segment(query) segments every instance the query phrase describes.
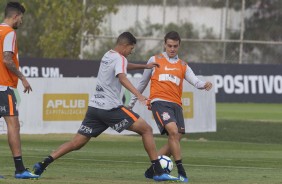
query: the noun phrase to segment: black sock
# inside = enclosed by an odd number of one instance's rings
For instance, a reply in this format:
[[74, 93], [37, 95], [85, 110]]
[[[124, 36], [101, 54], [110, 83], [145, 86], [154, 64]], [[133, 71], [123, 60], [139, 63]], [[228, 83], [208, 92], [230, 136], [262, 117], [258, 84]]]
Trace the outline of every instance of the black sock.
[[183, 177], [187, 177], [185, 170], [182, 164], [182, 160], [177, 160], [176, 162], [175, 160], [176, 167], [177, 165], [178, 173], [179, 174], [183, 176]]
[[16, 171], [16, 173], [20, 173], [24, 171], [25, 169], [22, 158], [22, 156], [17, 156], [19, 157], [15, 157], [13, 158], [14, 160]]
[[151, 161], [152, 165], [153, 166], [151, 166], [156, 176], [157, 175], [161, 175], [165, 172], [164, 171], [161, 166], [159, 160], [157, 159], [158, 160], [153, 160]]
[[49, 155], [49, 156], [45, 158], [43, 162], [41, 162], [41, 165], [44, 170], [49, 164], [50, 164], [54, 161], [53, 157]]

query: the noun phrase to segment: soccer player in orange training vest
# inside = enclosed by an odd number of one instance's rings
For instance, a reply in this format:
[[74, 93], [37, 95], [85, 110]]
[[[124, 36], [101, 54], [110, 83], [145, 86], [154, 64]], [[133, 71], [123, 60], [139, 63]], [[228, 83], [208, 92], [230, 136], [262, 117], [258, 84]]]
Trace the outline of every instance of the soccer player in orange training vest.
[[154, 172], [152, 178], [157, 181], [176, 181], [179, 179], [164, 172], [159, 162], [156, 148], [151, 127], [137, 114], [128, 108], [124, 107], [120, 99], [120, 95], [122, 86], [126, 88], [131, 92], [136, 95], [140, 102], [145, 105], [147, 98], [142, 95], [131, 83], [126, 77], [127, 69], [139, 69], [152, 68], [158, 65], [156, 63], [152, 63], [145, 65], [129, 63], [126, 58], [132, 51], [136, 43], [136, 39], [130, 32], [124, 32], [118, 37], [115, 48], [106, 52], [101, 61], [97, 78], [96, 89], [89, 102], [88, 110], [82, 123], [77, 133], [72, 140], [63, 144], [42, 161], [35, 164], [34, 167], [34, 173], [40, 175], [44, 172], [45, 168], [55, 160], [72, 151], [77, 150], [84, 146], [92, 137], [97, 137], [109, 127], [120, 133], [124, 130], [129, 130], [137, 133], [141, 135], [144, 147], [151, 161]]
[[18, 51], [17, 45], [16, 34], [15, 30], [22, 24], [22, 20], [25, 9], [20, 3], [16, 2], [9, 2], [5, 9], [4, 21], [0, 25], [0, 89], [0, 117], [3, 117], [7, 125], [7, 132], [9, 145], [14, 159], [15, 167], [15, 178], [21, 179], [38, 178], [39, 176], [33, 174], [27, 170], [24, 166], [22, 158], [21, 144], [20, 137], [20, 126], [18, 116], [17, 103], [14, 91], [15, 88], [17, 88], [18, 80], [19, 78], [21, 80], [24, 87], [24, 92], [29, 93], [32, 89], [30, 85], [26, 79], [23, 75], [19, 70]]
[[[202, 89], [209, 90], [213, 87], [211, 82], [204, 82], [197, 78], [191, 68], [187, 64], [187, 63], [178, 58], [178, 50], [180, 46], [181, 39], [178, 33], [173, 30], [165, 35], [164, 40], [164, 44], [165, 52], [151, 57], [147, 64], [154, 62], [158, 63], [161, 67], [144, 70], [143, 76], [137, 88], [142, 93], [145, 89], [151, 79], [150, 94], [149, 100], [151, 100], [149, 106], [152, 112], [161, 134], [168, 134], [168, 142], [158, 151], [158, 155], [162, 155], [173, 156], [178, 170], [178, 177], [181, 182], [188, 182], [188, 178], [182, 163], [180, 143], [181, 138], [185, 131], [184, 119], [182, 109], [182, 104], [181, 100], [183, 84], [184, 79], [197, 88]], [[153, 168], [151, 166], [145, 173], [146, 178], [152, 178]], [[136, 97], [134, 95], [129, 103], [129, 107], [132, 108], [136, 101]]]

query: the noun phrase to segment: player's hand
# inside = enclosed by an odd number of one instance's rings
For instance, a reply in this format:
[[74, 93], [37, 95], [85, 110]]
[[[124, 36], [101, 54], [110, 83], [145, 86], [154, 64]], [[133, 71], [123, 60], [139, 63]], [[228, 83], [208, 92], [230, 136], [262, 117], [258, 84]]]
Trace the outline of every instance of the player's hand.
[[151, 99], [147, 99], [146, 102], [146, 104], [148, 108], [148, 110], [151, 110]]
[[146, 104], [147, 98], [145, 96], [141, 95], [140, 95], [138, 96], [137, 97], [138, 101], [143, 105], [145, 106]]
[[132, 110], [133, 107], [128, 105], [125, 107], [129, 109]]
[[22, 79], [22, 83], [24, 87], [24, 91], [22, 92], [26, 93], [27, 92], [28, 93], [32, 91], [32, 89], [29, 83], [26, 79], [25, 77], [23, 78]]
[[204, 86], [204, 89], [208, 91], [212, 88], [212, 83], [210, 82], [206, 82]]
[[146, 64], [146, 69], [151, 69], [155, 67], [159, 67], [160, 65], [159, 64], [155, 62], [150, 62], [152, 63]]

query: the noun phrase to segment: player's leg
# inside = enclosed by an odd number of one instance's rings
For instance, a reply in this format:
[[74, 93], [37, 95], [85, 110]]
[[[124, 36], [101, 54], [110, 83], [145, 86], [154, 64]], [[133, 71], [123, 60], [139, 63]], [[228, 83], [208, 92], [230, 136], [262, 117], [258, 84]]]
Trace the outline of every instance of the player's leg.
[[151, 177], [154, 179], [158, 181], [177, 180], [179, 179], [176, 177], [171, 176], [165, 173], [161, 166], [157, 157], [157, 154], [155, 142], [153, 138], [152, 129], [143, 119], [139, 117], [140, 116], [131, 110], [123, 106], [120, 107], [116, 108], [109, 111], [108, 112], [103, 119], [104, 123], [105, 123], [113, 129], [120, 133], [121, 132], [126, 129], [129, 130], [133, 131], [137, 133], [142, 136], [142, 140], [144, 145], [144, 147], [152, 163], [155, 172], [155, 176]]
[[73, 138], [73, 139], [65, 143], [60, 146], [42, 161], [37, 163], [33, 166], [33, 170], [34, 174], [40, 175], [43, 173], [47, 166], [51, 164], [52, 162], [66, 154], [75, 150], [78, 150], [84, 146], [91, 138], [92, 137], [87, 137], [83, 135], [77, 133]]
[[[172, 157], [171, 149], [170, 151], [169, 143], [167, 143], [161, 147], [158, 151], [158, 155], [165, 155], [170, 157], [171, 155]], [[179, 134], [179, 142], [181, 140], [182, 134]]]
[[165, 152], [169, 152], [165, 150], [167, 148], [170, 152], [171, 154], [174, 158], [174, 160], [181, 160], [181, 154], [180, 141], [181, 135], [178, 131], [178, 126], [177, 128], [176, 122], [171, 122], [165, 125], [166, 130], [168, 133], [168, 146], [165, 146], [164, 149]]
[[141, 135], [144, 147], [149, 156], [150, 160], [157, 160], [158, 156], [156, 151], [156, 147], [155, 142], [153, 136], [152, 128], [145, 122], [145, 120], [140, 117], [136, 122], [131, 125], [128, 129], [129, 130], [133, 131]]
[[0, 100], [1, 112], [0, 116], [4, 116], [3, 117], [7, 125], [7, 133], [9, 146], [13, 156], [15, 167], [15, 178], [22, 179], [34, 178], [38, 178], [38, 176], [33, 174], [27, 170], [24, 166], [22, 156], [21, 146], [20, 133], [20, 125], [18, 117], [18, 112], [16, 106], [16, 98], [13, 90], [8, 87], [6, 91], [0, 91]]
[[184, 135], [185, 131], [185, 128], [183, 115], [182, 108], [176, 104], [171, 104], [171, 105], [174, 110], [173, 118], [171, 118], [177, 120], [174, 122], [167, 123], [165, 126], [165, 128], [168, 133], [168, 143], [169, 149], [174, 158], [175, 163], [177, 167], [179, 176], [178, 176], [180, 181], [183, 182], [188, 182], [188, 178], [185, 170], [183, 166], [182, 161], [181, 151], [180, 142], [183, 133]]
[[[158, 155], [165, 155], [169, 156], [173, 155], [175, 162], [177, 166], [179, 175], [186, 176], [186, 173], [182, 165], [180, 142], [183, 133], [185, 133], [184, 119], [183, 118], [182, 109], [179, 105], [169, 102], [158, 101], [152, 103], [152, 110], [154, 117], [155, 120], [157, 124], [161, 134], [167, 134], [168, 136], [168, 142], [158, 151]], [[152, 171], [152, 168], [150, 168], [145, 172], [149, 175]]]
[[108, 126], [98, 121], [97, 121], [96, 117], [99, 113], [98, 109], [92, 107], [88, 107], [88, 109], [84, 119], [79, 129], [77, 134], [73, 137], [73, 139], [65, 143], [60, 146], [41, 162], [36, 163], [33, 168], [33, 172], [38, 175], [41, 175], [44, 171], [48, 165], [49, 165], [55, 160], [65, 155], [66, 154], [75, 150], [78, 150], [84, 146], [91, 138], [92, 137], [96, 137], [102, 133], [102, 132], [108, 128]]
[[[141, 118], [140, 118], [132, 124], [128, 129], [129, 130], [133, 131], [141, 135], [144, 147], [151, 161], [152, 165], [151, 167], [153, 168], [154, 174], [152, 178], [157, 181], [168, 181], [166, 180], [176, 181], [177, 179], [178, 178], [166, 174], [162, 168], [158, 159], [155, 142], [153, 136], [152, 128]], [[145, 177], [150, 178], [152, 177], [147, 177], [145, 174]]]
[[77, 133], [73, 138], [73, 139], [68, 142], [65, 143], [60, 146], [56, 150], [52, 152], [50, 156], [55, 160], [61, 157], [66, 154], [75, 150], [78, 150], [84, 146], [91, 138], [81, 134]]
[[[12, 153], [13, 157], [20, 157], [22, 154], [21, 149], [20, 132], [20, 126], [18, 118], [18, 116], [4, 116], [4, 119], [7, 125], [7, 134], [9, 146]], [[23, 171], [25, 169], [22, 163], [22, 165], [19, 169], [19, 171]]]

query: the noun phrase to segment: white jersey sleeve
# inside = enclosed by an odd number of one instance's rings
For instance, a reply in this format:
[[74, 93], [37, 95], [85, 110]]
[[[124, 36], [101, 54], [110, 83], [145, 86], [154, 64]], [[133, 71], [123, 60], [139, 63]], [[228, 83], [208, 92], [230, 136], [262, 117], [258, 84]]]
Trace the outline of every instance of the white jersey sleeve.
[[6, 35], [4, 39], [3, 48], [3, 52], [13, 52], [15, 51], [16, 39], [16, 35], [14, 31], [12, 31]]
[[[149, 82], [151, 77], [154, 70], [155, 69], [145, 69], [143, 73], [142, 77], [136, 88], [140, 93], [143, 93]], [[131, 99], [128, 105], [131, 109], [135, 104], [137, 100], [137, 98], [134, 94], [131, 98]], [[147, 64], [154, 62], [155, 62], [155, 56], [153, 56], [148, 60]]]
[[116, 76], [121, 73], [127, 74], [127, 66], [128, 62], [126, 58], [124, 56], [120, 55], [121, 56], [116, 58], [117, 62], [116, 60], [115, 71], [115, 76]]
[[202, 81], [197, 77], [196, 76], [191, 68], [187, 65], [187, 67], [185, 75], [185, 80], [189, 82], [190, 84], [199, 89], [204, 89], [205, 82]]

